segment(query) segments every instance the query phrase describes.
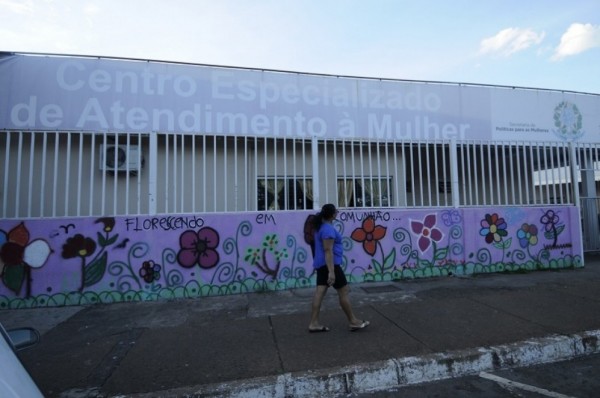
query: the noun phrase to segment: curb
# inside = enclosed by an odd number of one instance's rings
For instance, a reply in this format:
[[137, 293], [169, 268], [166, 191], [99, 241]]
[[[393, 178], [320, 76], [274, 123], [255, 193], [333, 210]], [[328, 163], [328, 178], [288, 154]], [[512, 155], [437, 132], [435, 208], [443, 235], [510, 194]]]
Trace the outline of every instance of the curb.
[[332, 369], [292, 373], [209, 385], [205, 385], [144, 394], [118, 395], [120, 397], [143, 398], [152, 396], [171, 397], [183, 396], [188, 397], [271, 397], [278, 398], [293, 397], [334, 396], [395, 388], [409, 385], [477, 374], [501, 369], [528, 366], [565, 360], [580, 356], [600, 353], [600, 330], [594, 330], [571, 335], [556, 335], [497, 346], [477, 348], [386, 360]]

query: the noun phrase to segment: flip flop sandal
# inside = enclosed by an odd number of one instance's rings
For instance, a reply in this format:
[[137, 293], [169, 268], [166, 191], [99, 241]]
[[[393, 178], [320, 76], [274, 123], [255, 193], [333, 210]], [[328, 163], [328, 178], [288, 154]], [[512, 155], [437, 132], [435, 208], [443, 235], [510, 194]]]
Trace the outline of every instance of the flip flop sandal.
[[349, 330], [351, 331], [355, 331], [366, 328], [366, 327], [370, 325], [370, 322], [368, 321], [362, 321], [360, 325], [356, 326], [349, 326]]

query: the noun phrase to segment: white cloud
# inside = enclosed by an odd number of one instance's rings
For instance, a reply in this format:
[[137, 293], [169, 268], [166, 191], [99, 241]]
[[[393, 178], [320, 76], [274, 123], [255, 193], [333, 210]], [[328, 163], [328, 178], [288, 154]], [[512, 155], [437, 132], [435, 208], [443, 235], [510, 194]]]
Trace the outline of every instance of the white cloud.
[[600, 26], [596, 26], [589, 24], [573, 23], [562, 36], [560, 43], [556, 48], [552, 57], [552, 60], [559, 60], [569, 56], [575, 55], [595, 47], [600, 47]]
[[12, 12], [19, 14], [23, 14], [32, 13], [33, 5], [31, 1], [11, 0], [0, 0], [0, 9], [6, 9]]
[[506, 28], [497, 33], [495, 36], [483, 39], [480, 45], [480, 54], [498, 54], [503, 56], [507, 56], [526, 49], [533, 45], [541, 43], [545, 36], [545, 32], [537, 33], [531, 29], [513, 28]]

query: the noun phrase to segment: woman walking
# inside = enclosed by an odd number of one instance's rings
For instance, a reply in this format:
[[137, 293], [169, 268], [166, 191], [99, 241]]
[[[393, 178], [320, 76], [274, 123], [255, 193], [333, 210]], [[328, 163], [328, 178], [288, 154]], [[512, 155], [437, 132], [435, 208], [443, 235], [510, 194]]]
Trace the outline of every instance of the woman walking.
[[349, 322], [349, 331], [356, 331], [366, 327], [371, 323], [359, 319], [354, 315], [348, 295], [349, 289], [345, 275], [341, 267], [343, 256], [342, 235], [332, 226], [338, 212], [334, 204], [325, 204], [313, 220], [314, 236], [314, 253], [313, 266], [317, 275], [317, 284], [312, 303], [311, 318], [309, 326], [309, 332], [328, 332], [329, 328], [321, 324], [319, 318], [321, 305], [329, 286], [335, 288], [338, 294], [339, 303]]

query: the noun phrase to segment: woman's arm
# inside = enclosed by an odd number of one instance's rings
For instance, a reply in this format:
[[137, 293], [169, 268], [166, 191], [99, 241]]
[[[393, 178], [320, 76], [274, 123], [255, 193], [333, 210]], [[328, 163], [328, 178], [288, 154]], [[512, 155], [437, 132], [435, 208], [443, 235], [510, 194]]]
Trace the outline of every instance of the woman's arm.
[[323, 239], [323, 245], [326, 265], [329, 273], [328, 278], [328, 284], [332, 286], [335, 282], [335, 278], [333, 254], [334, 239]]

